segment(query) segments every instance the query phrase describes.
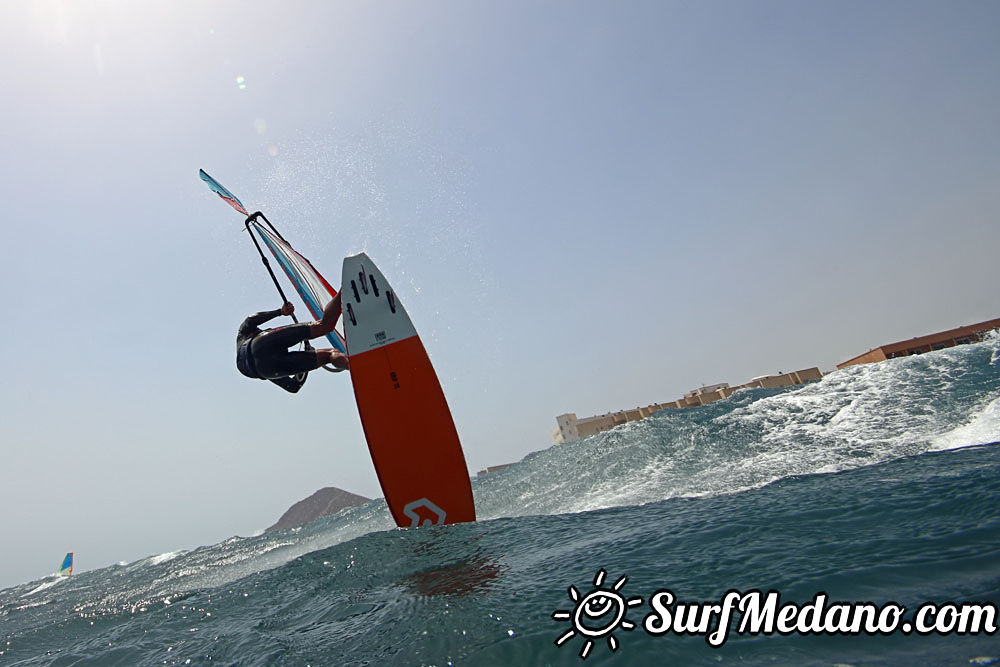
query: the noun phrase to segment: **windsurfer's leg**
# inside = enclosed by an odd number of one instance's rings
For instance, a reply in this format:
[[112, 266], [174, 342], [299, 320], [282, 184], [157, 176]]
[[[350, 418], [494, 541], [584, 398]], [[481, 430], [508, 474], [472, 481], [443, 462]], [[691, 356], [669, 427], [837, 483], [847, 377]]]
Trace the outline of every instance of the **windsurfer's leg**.
[[341, 303], [341, 295], [339, 292], [325, 308], [322, 317], [319, 321], [313, 322], [310, 326], [310, 338], [312, 339], [324, 336], [332, 331], [340, 317], [342, 312]]
[[293, 351], [262, 360], [258, 364], [257, 369], [259, 374], [266, 379], [274, 379], [296, 375], [300, 373], [307, 373], [316, 369], [321, 365], [321, 359], [316, 350], [311, 351]]
[[[308, 323], [300, 323], [263, 331], [252, 339], [251, 346], [251, 351], [258, 374], [262, 377], [267, 378], [290, 375], [299, 372], [294, 364], [290, 367], [288, 357], [292, 354], [301, 355], [306, 353], [299, 352], [291, 353], [288, 348], [308, 340], [310, 327]], [[308, 353], [308, 357], [314, 365], [309, 368], [300, 370], [314, 370], [317, 366], [315, 353]], [[295, 363], [302, 364], [301, 356]]]
[[254, 355], [263, 354], [276, 354], [284, 352], [293, 346], [310, 339], [311, 327], [310, 323], [297, 323], [263, 331], [254, 338], [251, 344]]

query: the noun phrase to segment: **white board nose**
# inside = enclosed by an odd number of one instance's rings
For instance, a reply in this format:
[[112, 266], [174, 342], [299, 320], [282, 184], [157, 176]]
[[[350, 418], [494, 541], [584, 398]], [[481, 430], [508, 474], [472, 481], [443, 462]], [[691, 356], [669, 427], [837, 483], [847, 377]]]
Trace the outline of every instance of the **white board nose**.
[[368, 351], [417, 335], [411, 320], [382, 273], [364, 252], [344, 259], [341, 288], [343, 313], [342, 320], [351, 356]]

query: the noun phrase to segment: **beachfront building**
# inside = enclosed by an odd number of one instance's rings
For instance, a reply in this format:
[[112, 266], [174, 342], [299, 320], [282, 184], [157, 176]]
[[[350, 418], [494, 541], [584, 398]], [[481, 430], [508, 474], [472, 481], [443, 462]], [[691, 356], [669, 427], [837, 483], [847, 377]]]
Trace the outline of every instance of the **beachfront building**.
[[568, 443], [606, 431], [625, 423], [644, 419], [664, 409], [675, 409], [699, 406], [729, 397], [738, 390], [748, 388], [777, 388], [798, 385], [821, 378], [822, 374], [817, 367], [788, 373], [781, 373], [756, 377], [749, 382], [735, 387], [730, 387], [727, 382], [703, 387], [687, 392], [682, 399], [662, 404], [657, 403], [645, 407], [626, 410], [578, 419], [575, 413], [567, 413], [557, 417], [557, 428], [552, 431], [552, 439], [555, 444]]
[[877, 347], [863, 354], [837, 365], [838, 369], [852, 365], [879, 362], [889, 359], [919, 354], [954, 346], [979, 341], [984, 334], [1000, 328], [1000, 318], [962, 327]]
[[499, 464], [501, 465], [490, 466], [483, 470], [477, 471], [477, 477], [486, 475], [495, 472], [508, 468], [512, 464]]

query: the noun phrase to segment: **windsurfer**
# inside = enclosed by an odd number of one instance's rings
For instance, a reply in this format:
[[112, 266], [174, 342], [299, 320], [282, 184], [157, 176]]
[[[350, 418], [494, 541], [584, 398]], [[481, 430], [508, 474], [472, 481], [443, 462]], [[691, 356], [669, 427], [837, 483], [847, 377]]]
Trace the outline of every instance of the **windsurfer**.
[[325, 365], [330, 365], [340, 371], [349, 369], [348, 357], [335, 349], [316, 350], [310, 347], [302, 351], [289, 351], [293, 345], [324, 336], [332, 331], [341, 315], [341, 297], [338, 293], [324, 310], [321, 320], [262, 330], [260, 325], [280, 315], [291, 315], [294, 311], [294, 305], [287, 301], [280, 309], [256, 313], [246, 318], [239, 328], [237, 338], [237, 367], [242, 374], [248, 377], [268, 380], [294, 394], [302, 387], [309, 372]]

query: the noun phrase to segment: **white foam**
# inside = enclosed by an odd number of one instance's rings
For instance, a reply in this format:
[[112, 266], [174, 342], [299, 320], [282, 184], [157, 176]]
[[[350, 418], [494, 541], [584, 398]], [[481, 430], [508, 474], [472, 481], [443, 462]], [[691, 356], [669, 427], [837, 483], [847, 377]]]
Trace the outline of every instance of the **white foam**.
[[45, 581], [37, 587], [29, 592], [21, 596], [22, 598], [27, 597], [48, 589], [69, 579], [69, 576], [53, 575], [53, 579]]
[[184, 551], [176, 551], [170, 552], [151, 557], [149, 560], [149, 564], [153, 565], [157, 565], [171, 560], [175, 558], [184, 553]]
[[[983, 375], [983, 348], [973, 345], [874, 364], [850, 367], [826, 375], [820, 381], [754, 399], [754, 394], [741, 394], [703, 409], [665, 411], [650, 420], [631, 423], [544, 455], [560, 459], [549, 463], [561, 474], [559, 484], [570, 488], [553, 497], [549, 479], [536, 480], [518, 506], [491, 507], [491, 514], [516, 514], [541, 511], [572, 512], [654, 501], [672, 497], [696, 497], [735, 493], [760, 487], [791, 476], [835, 473], [931, 451], [1000, 442], [1000, 401], [995, 384]], [[973, 378], [991, 388], [977, 398], [965, 385]], [[509, 480], [532, 474], [516, 465], [510, 471]], [[537, 469], [541, 458], [520, 465]]]
[[969, 422], [944, 433], [931, 440], [930, 447], [931, 451], [942, 451], [992, 443], [1000, 441], [1000, 397], [989, 402], [983, 410], [973, 416]]

